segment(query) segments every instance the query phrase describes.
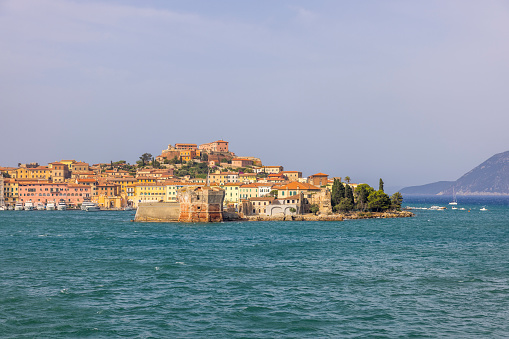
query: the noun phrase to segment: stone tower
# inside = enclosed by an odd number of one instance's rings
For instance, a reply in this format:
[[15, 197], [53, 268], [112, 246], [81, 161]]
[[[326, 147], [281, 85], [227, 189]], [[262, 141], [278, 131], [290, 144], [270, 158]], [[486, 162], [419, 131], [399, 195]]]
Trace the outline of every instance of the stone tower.
[[198, 186], [196, 187], [185, 187], [180, 189], [177, 193], [177, 199], [180, 204], [180, 209], [179, 222], [219, 222], [223, 221], [223, 204], [225, 192], [222, 189], [208, 186]]

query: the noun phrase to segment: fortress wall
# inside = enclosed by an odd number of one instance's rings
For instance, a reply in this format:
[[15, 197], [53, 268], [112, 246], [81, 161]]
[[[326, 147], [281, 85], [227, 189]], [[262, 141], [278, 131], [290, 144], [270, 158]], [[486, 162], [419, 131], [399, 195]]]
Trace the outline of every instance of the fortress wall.
[[178, 222], [180, 213], [180, 204], [175, 202], [154, 202], [152, 203], [140, 203], [136, 212], [135, 221], [140, 222]]

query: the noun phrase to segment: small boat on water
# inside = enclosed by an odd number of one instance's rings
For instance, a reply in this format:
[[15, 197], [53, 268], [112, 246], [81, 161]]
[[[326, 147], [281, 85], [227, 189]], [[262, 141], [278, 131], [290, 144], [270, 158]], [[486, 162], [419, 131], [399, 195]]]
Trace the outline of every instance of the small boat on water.
[[15, 209], [17, 211], [24, 210], [24, 208], [23, 203], [19, 202], [17, 204], [16, 202]]
[[101, 210], [99, 205], [95, 203], [89, 202], [84, 206], [84, 208], [82, 204], [82, 209], [88, 212], [94, 212], [99, 211]]
[[65, 211], [67, 209], [67, 205], [66, 205], [65, 201], [61, 200], [57, 205], [57, 210], [61, 211]]
[[34, 208], [33, 203], [31, 201], [27, 201], [29, 202], [26, 202], [24, 206], [24, 210], [28, 211], [32, 211]]
[[487, 211], [489, 210], [484, 207], [483, 207], [479, 210], [482, 211]]
[[85, 211], [87, 206], [92, 205], [96, 205], [90, 201], [83, 201], [83, 203], [81, 205], [81, 210]]
[[432, 206], [428, 209], [431, 210], [445, 210], [446, 208], [447, 207], [443, 207], [435, 205], [433, 206]]
[[46, 208], [46, 207], [43, 203], [39, 202], [38, 202], [36, 206], [36, 209], [39, 210], [45, 210]]
[[46, 210], [55, 210], [56, 208], [55, 203], [53, 202], [48, 202], [46, 206]]
[[8, 205], [7, 208], [7, 210], [11, 210], [10, 211], [14, 210], [14, 207], [12, 205]]
[[453, 187], [453, 201], [448, 204], [451, 205], [455, 205], [459, 204], [457, 202], [456, 195]]
[[131, 211], [135, 209], [131, 206], [126, 206], [124, 209], [124, 211]]

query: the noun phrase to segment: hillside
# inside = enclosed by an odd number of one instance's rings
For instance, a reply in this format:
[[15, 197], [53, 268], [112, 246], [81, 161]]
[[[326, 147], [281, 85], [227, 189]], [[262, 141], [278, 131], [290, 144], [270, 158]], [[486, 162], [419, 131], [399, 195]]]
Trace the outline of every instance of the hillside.
[[453, 191], [459, 195], [509, 195], [509, 151], [494, 155], [490, 158], [464, 175], [454, 182], [443, 181], [426, 185], [409, 187], [405, 188], [400, 191], [403, 194], [423, 194], [452, 195]]
[[446, 190], [452, 186], [456, 182], [452, 181], [441, 181], [433, 183], [417, 186], [413, 186], [404, 188], [399, 191], [403, 194], [416, 195], [436, 195]]

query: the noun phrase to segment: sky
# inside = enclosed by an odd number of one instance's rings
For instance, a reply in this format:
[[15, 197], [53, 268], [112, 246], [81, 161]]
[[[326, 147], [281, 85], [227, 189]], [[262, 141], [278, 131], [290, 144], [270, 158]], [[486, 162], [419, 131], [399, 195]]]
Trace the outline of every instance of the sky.
[[266, 165], [282, 165], [287, 170], [301, 170], [305, 176], [320, 172], [378, 186], [378, 179], [383, 177], [386, 187], [399, 187], [456, 179], [491, 156], [509, 149], [509, 3], [505, 0], [356, 1], [324, 0], [189, 1], [163, 0], [0, 0], [0, 166], [15, 166], [19, 163], [37, 162], [43, 164], [68, 158], [93, 163], [125, 160], [133, 164], [145, 151], [157, 155], [170, 144], [181, 142], [201, 144], [221, 139], [230, 141], [230, 149], [239, 156], [257, 156]]

